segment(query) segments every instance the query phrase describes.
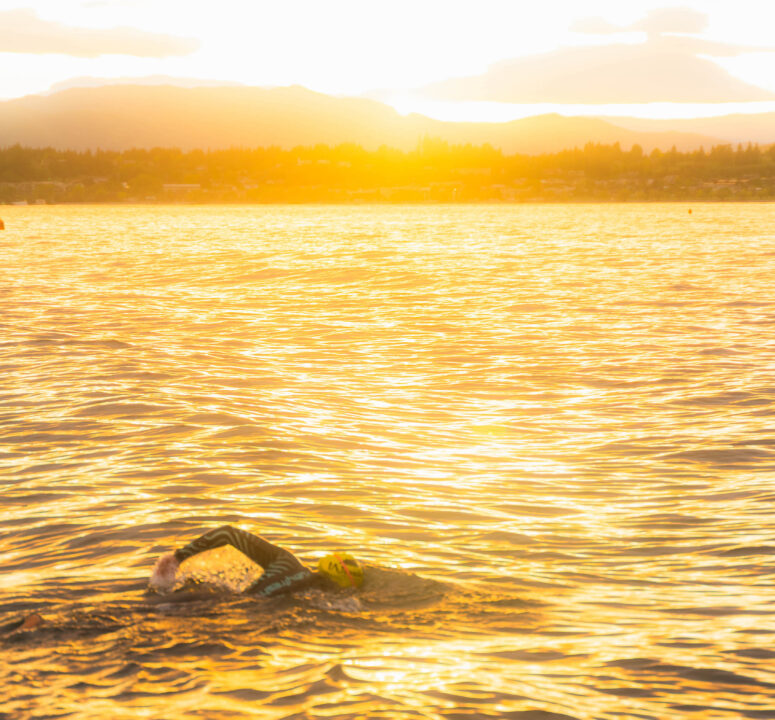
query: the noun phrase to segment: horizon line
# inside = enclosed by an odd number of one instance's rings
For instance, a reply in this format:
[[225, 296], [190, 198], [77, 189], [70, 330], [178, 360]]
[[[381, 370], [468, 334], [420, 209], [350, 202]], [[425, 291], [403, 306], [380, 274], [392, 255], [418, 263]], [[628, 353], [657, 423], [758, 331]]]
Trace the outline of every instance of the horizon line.
[[44, 90], [18, 95], [0, 97], [0, 104], [33, 97], [48, 97], [70, 90], [125, 86], [148, 87], [175, 87], [185, 90], [222, 88], [260, 90], [276, 90], [296, 88], [331, 98], [373, 101], [393, 109], [401, 116], [419, 115], [443, 122], [457, 123], [461, 122], [503, 124], [517, 120], [557, 114], [569, 118], [629, 119], [660, 122], [698, 120], [741, 115], [751, 116], [775, 112], [775, 101], [764, 101], [717, 103], [688, 103], [672, 102], [583, 104], [575, 103], [505, 103], [489, 101], [444, 101], [430, 100], [406, 92], [376, 91], [354, 94], [328, 92], [296, 83], [284, 85], [253, 85], [231, 81], [222, 81], [213, 79], [158, 76], [111, 78], [87, 77], [56, 83]]

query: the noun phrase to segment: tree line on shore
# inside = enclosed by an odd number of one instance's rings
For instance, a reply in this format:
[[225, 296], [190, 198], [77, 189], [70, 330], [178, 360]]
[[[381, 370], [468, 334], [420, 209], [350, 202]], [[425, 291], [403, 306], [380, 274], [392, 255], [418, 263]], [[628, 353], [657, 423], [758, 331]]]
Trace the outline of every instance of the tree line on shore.
[[135, 149], [126, 151], [71, 151], [13, 146], [0, 149], [0, 202], [339, 202], [562, 201], [734, 200], [775, 200], [775, 147], [721, 145], [689, 152], [654, 150], [647, 154], [637, 145], [625, 150], [618, 145], [588, 144], [582, 148], [541, 155], [506, 154], [491, 146], [455, 145], [425, 137], [414, 150], [406, 152], [384, 146], [374, 151], [352, 144], [329, 146], [182, 151], [174, 148]]

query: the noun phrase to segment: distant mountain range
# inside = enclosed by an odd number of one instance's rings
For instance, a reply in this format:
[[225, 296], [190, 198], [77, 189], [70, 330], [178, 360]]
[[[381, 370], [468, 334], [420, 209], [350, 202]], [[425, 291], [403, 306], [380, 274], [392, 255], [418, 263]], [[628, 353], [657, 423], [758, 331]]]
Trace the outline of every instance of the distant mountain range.
[[299, 87], [261, 88], [242, 86], [195, 87], [121, 84], [96, 87], [75, 87], [56, 92], [0, 102], [0, 147], [14, 145], [80, 150], [93, 149], [125, 150], [135, 147], [177, 147], [184, 150], [268, 146], [291, 147], [301, 145], [355, 143], [374, 150], [382, 145], [411, 150], [425, 135], [457, 144], [490, 144], [508, 153], [537, 154], [584, 146], [588, 142], [607, 144], [618, 142], [626, 149], [637, 143], [647, 152], [654, 148], [688, 150], [732, 142], [775, 143], [775, 114], [669, 121], [614, 118], [566, 117], [552, 114], [501, 123], [444, 122], [419, 115], [402, 116], [386, 104], [367, 99], [331, 97]]
[[658, 132], [673, 131], [687, 133], [695, 133], [720, 138], [722, 142], [734, 144], [757, 143], [761, 145], [769, 145], [775, 142], [775, 113], [738, 114], [703, 118], [677, 119], [648, 119], [619, 117], [618, 118], [602, 118], [634, 131]]

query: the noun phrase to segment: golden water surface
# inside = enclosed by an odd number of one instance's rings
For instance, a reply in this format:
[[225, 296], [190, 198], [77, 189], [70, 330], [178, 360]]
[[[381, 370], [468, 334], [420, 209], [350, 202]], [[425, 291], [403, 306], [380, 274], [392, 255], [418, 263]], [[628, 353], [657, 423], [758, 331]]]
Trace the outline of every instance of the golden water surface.
[[[4, 207], [0, 275], [0, 625], [0, 718], [366, 718], [566, 720], [630, 718], [775, 718], [775, 205], [648, 205], [381, 207]], [[368, 564], [360, 605], [310, 592], [268, 602], [228, 592], [192, 603], [159, 603], [145, 589], [155, 557], [224, 522], [236, 524], [289, 548], [308, 564], [330, 549], [348, 549]], [[252, 570], [224, 553], [193, 570], [224, 590], [240, 588]], [[35, 611], [45, 618], [41, 628], [21, 633], [9, 624]]]

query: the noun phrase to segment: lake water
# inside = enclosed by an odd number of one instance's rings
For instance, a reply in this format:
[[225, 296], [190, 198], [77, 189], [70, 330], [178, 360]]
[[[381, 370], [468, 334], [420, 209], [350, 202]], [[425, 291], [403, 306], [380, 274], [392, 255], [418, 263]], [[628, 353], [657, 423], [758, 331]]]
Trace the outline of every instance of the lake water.
[[[639, 205], [355, 207], [2, 207], [0, 286], [0, 621], [0, 717], [337, 719], [520, 720], [775, 718], [775, 205]], [[177, 604], [147, 593], [147, 579], [157, 556], [224, 522], [241, 526], [288, 548], [309, 564], [331, 549], [347, 549], [367, 563], [366, 582], [356, 599], [310, 592], [270, 602], [237, 595], [254, 573], [237, 552], [216, 551], [187, 562], [184, 577], [224, 590], [210, 599]], [[35, 611], [45, 619], [36, 631], [13, 631], [8, 624]]]

